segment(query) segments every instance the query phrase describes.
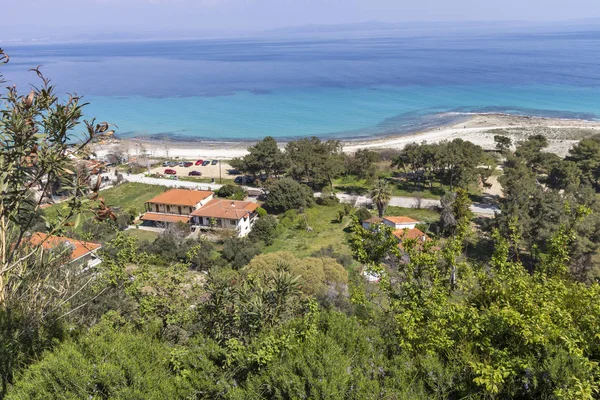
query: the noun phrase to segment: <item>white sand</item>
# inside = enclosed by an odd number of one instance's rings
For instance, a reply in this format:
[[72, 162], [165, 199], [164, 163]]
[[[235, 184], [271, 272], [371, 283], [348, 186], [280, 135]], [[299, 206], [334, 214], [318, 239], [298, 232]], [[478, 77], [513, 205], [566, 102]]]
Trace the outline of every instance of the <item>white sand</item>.
[[[391, 136], [369, 140], [344, 142], [344, 152], [351, 153], [362, 148], [377, 150], [394, 149], [401, 149], [409, 143], [426, 141], [431, 143], [458, 138], [472, 142], [486, 149], [493, 149], [495, 146], [493, 137], [497, 134], [503, 134], [512, 138], [514, 142], [522, 140], [531, 135], [542, 134], [548, 138], [550, 144], [547, 150], [563, 156], [580, 139], [600, 132], [600, 122], [544, 118], [511, 116], [500, 114], [477, 114], [465, 122], [417, 133]], [[190, 142], [168, 141], [144, 141], [136, 139], [114, 141], [110, 143], [96, 145], [95, 151], [99, 157], [112, 152], [121, 151], [133, 156], [140, 155], [147, 152], [150, 157], [155, 157], [185, 160], [208, 159], [229, 159], [247, 154], [246, 148], [252, 144], [248, 142]], [[282, 147], [286, 144], [281, 142]]]

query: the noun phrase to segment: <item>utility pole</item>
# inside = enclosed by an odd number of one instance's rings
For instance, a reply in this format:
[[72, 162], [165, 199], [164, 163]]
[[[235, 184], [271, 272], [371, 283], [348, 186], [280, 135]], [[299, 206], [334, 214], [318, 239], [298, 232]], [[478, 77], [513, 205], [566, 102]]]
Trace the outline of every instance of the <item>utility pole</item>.
[[219, 158], [219, 182], [221, 185], [222, 181], [222, 174], [221, 161]]

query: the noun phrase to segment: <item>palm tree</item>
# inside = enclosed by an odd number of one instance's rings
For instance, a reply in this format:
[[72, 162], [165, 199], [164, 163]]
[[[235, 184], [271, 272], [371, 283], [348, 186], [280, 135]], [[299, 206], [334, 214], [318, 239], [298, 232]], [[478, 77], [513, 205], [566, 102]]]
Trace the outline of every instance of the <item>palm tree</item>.
[[371, 199], [375, 204], [377, 206], [379, 217], [382, 218], [386, 209], [387, 205], [391, 199], [392, 192], [390, 186], [389, 188], [388, 182], [380, 178], [375, 185], [371, 190], [370, 195]]

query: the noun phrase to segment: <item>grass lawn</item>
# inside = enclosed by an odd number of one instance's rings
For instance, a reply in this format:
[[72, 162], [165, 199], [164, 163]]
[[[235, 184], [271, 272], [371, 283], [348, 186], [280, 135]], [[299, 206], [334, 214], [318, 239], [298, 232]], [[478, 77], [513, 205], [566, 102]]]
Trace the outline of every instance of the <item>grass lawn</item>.
[[144, 230], [140, 229], [129, 229], [125, 231], [126, 234], [137, 238], [139, 242], [146, 240], [151, 242], [155, 240], [158, 236], [159, 235], [157, 232]]
[[348, 228], [351, 223], [350, 217], [345, 217], [342, 223], [337, 223], [337, 215], [338, 211], [343, 209], [343, 205], [327, 206], [323, 206], [317, 205], [312, 208], [306, 209], [305, 215], [312, 232], [306, 232], [303, 214], [299, 214], [292, 222], [289, 218], [283, 218], [280, 215], [280, 234], [272, 245], [265, 248], [264, 252], [267, 253], [279, 251], [289, 251], [299, 257], [307, 257], [319, 249], [333, 245], [336, 250], [343, 253], [350, 254], [350, 249], [348, 245], [349, 232], [345, 232], [345, 228]]
[[[155, 185], [149, 185], [141, 183], [128, 182], [113, 188], [99, 191], [100, 196], [104, 198], [106, 205], [112, 207], [118, 207], [124, 211], [133, 208], [139, 213], [144, 212], [144, 203], [159, 194], [165, 191], [167, 187]], [[60, 203], [51, 206], [43, 210], [46, 217], [53, 218], [64, 205]]]

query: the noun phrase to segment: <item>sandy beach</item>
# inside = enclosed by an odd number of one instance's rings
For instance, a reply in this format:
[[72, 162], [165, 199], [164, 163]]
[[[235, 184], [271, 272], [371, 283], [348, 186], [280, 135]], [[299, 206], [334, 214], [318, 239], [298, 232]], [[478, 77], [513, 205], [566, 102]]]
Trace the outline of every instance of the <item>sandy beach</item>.
[[[543, 134], [549, 141], [548, 151], [564, 156], [573, 145], [583, 138], [600, 133], [600, 122], [580, 120], [516, 116], [501, 114], [474, 114], [471, 118], [458, 124], [443, 126], [425, 131], [399, 135], [392, 135], [365, 140], [349, 141], [343, 142], [345, 152], [352, 153], [362, 148], [377, 150], [401, 149], [409, 143], [426, 141], [431, 143], [458, 138], [472, 142], [486, 149], [494, 149], [494, 136], [499, 134], [511, 137], [514, 143], [535, 134]], [[166, 158], [183, 160], [210, 159], [224, 160], [245, 155], [252, 142], [215, 142], [132, 139], [124, 139], [96, 145], [94, 150], [99, 157], [118, 151], [134, 156], [147, 153], [152, 158]], [[285, 142], [281, 142], [281, 146], [285, 147]]]

